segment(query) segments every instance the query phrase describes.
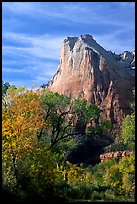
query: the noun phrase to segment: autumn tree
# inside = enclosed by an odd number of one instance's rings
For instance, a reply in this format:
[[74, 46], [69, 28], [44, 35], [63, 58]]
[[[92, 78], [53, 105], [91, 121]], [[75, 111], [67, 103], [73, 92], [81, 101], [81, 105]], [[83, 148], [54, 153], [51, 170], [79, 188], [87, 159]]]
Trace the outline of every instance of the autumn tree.
[[[20, 189], [22, 189], [24, 193], [24, 197], [27, 193], [32, 194], [28, 191], [33, 190], [33, 194], [40, 195], [42, 194], [46, 195], [44, 191], [49, 192], [48, 185], [52, 188], [55, 187], [54, 183], [63, 181], [63, 176], [65, 160], [66, 155], [77, 145], [74, 139], [76, 135], [92, 135], [93, 131], [93, 127], [96, 128], [96, 124], [87, 128], [87, 125], [93, 120], [99, 120], [101, 110], [96, 106], [89, 103], [85, 100], [76, 99], [72, 99], [60, 94], [47, 91], [33, 90], [28, 90], [22, 87], [15, 89], [9, 87], [4, 96], [2, 103], [2, 158], [3, 180], [3, 185], [16, 192]], [[25, 191], [25, 185], [27, 186]]]
[[[48, 199], [52, 186], [57, 178], [60, 180], [63, 179], [60, 169], [57, 165], [57, 160], [60, 160], [60, 155], [54, 152], [51, 152], [51, 150], [45, 141], [39, 140], [38, 134], [39, 134], [43, 127], [43, 129], [48, 132], [51, 128], [51, 124], [48, 118], [48, 110], [43, 109], [43, 102], [40, 96], [39, 91], [28, 90], [22, 87], [16, 89], [8, 89], [4, 97], [4, 100], [2, 106], [2, 160], [3, 188], [8, 189], [11, 193], [15, 191], [16, 197], [19, 193], [20, 199], [24, 199], [24, 196], [31, 201], [32, 197], [39, 198], [44, 195], [44, 199]], [[51, 105], [52, 109], [54, 107]], [[43, 119], [47, 118], [46, 120]]]
[[2, 147], [3, 155], [2, 153], [3, 159], [3, 179], [6, 184], [11, 183], [10, 179], [14, 180], [14, 182], [18, 182], [18, 161], [19, 161], [28, 153], [30, 149], [34, 147], [37, 143], [36, 131], [42, 126], [43, 120], [43, 114], [41, 108], [41, 101], [37, 93], [31, 90], [25, 90], [25, 88], [19, 88], [17, 89], [10, 89], [6, 92], [2, 106]]

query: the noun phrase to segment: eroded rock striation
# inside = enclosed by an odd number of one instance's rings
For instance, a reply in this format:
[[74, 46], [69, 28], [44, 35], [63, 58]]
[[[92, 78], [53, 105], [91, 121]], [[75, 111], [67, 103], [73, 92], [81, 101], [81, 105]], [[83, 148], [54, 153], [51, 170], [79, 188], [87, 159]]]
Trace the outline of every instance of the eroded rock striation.
[[119, 55], [106, 50], [95, 41], [91, 35], [85, 35], [78, 37], [69, 37], [65, 39], [61, 47], [60, 62], [57, 73], [54, 75], [53, 80], [48, 83], [46, 87], [48, 89], [51, 91], [60, 93], [70, 97], [78, 97], [87, 99], [88, 101], [97, 105], [102, 109], [102, 114], [108, 118], [114, 124], [120, 124], [126, 114], [130, 113], [130, 102], [133, 98], [132, 92], [135, 82], [135, 52], [130, 52], [126, 51]]
[[103, 154], [100, 155], [100, 159], [102, 163], [104, 160], [108, 160], [114, 158], [118, 159], [122, 157], [131, 156], [129, 155], [133, 154], [133, 151], [127, 150], [123, 151], [120, 151], [110, 152]]

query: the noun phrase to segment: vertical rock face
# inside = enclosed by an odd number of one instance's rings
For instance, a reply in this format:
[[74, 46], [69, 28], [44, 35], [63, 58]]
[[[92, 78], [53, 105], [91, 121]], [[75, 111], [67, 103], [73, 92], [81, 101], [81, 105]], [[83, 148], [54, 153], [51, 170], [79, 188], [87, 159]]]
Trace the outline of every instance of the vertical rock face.
[[114, 123], [120, 124], [123, 118], [126, 114], [130, 112], [129, 103], [132, 99], [132, 90], [134, 86], [134, 70], [134, 59], [135, 53], [126, 52], [121, 54], [122, 55], [117, 55], [111, 52], [107, 51], [96, 42], [91, 35], [85, 35], [80, 37], [69, 37], [65, 39], [61, 47], [60, 62], [57, 73], [54, 75], [53, 80], [49, 82], [46, 88], [51, 91], [60, 93], [70, 97], [78, 97], [87, 99], [88, 101], [97, 105], [102, 109], [102, 114]]

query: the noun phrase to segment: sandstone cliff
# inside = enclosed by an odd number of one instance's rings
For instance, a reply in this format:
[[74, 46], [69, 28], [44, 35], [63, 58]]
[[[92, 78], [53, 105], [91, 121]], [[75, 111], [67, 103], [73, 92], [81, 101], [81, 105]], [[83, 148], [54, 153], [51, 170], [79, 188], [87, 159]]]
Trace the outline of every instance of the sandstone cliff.
[[135, 76], [134, 77], [135, 68], [134, 70], [135, 62], [135, 52], [131, 53], [127, 51], [119, 55], [114, 54], [110, 51], [107, 51], [96, 42], [91, 35], [84, 35], [79, 37], [69, 37], [65, 39], [61, 47], [60, 62], [57, 73], [54, 76], [52, 81], [47, 84], [46, 88], [54, 92], [64, 94], [70, 97], [77, 97], [84, 98], [93, 103], [98, 105], [102, 110], [102, 114], [112, 121], [113, 124], [117, 123], [120, 124], [124, 116], [131, 111], [128, 103], [132, 100], [132, 90], [134, 86]]

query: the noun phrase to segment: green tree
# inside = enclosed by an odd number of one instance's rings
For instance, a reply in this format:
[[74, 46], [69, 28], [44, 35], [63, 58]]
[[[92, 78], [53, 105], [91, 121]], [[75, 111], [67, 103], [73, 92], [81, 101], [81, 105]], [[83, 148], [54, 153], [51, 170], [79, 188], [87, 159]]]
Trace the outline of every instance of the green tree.
[[133, 90], [133, 100], [131, 104], [131, 107], [133, 111], [133, 113], [129, 115], [127, 115], [123, 122], [122, 127], [122, 138], [124, 142], [124, 145], [125, 143], [128, 147], [129, 148], [134, 149], [135, 147], [135, 87]]
[[[16, 193], [20, 192], [20, 198], [22, 197], [32, 202], [33, 197], [40, 199], [40, 197], [45, 200], [52, 197], [51, 192], [55, 192], [56, 196], [58, 196], [57, 192], [59, 192], [57, 189], [66, 184], [65, 176], [68, 172], [68, 181], [74, 183], [87, 181], [94, 178], [90, 172], [84, 172], [83, 169], [76, 168], [67, 168], [66, 155], [77, 145], [74, 139], [76, 135], [92, 135], [92, 129], [98, 127], [98, 124], [101, 110], [96, 106], [89, 103], [85, 100], [75, 99], [72, 100], [66, 96], [47, 91], [35, 90], [27, 90], [21, 86], [19, 89], [10, 88], [6, 91], [2, 105], [2, 159], [3, 181], [3, 186]], [[95, 120], [94, 126], [87, 128], [87, 126], [92, 120]], [[81, 124], [83, 128], [78, 128]], [[73, 182], [73, 172], [75, 177]]]
[[4, 96], [9, 88], [14, 89], [16, 89], [16, 86], [15, 85], [11, 85], [9, 84], [11, 83], [2, 81], [2, 96]]
[[[78, 118], [75, 129], [77, 131], [85, 132], [85, 130], [87, 131], [88, 129], [88, 131], [93, 132], [93, 128], [92, 131], [91, 131], [91, 127], [92, 129], [93, 127], [91, 124], [94, 120], [95, 126], [94, 126], [97, 130], [97, 128], [99, 124], [99, 119], [101, 111], [101, 109], [97, 106], [88, 102], [86, 101], [88, 100], [82, 99], [83, 100], [79, 99], [74, 99], [72, 103], [73, 115], [75, 112], [76, 117]], [[90, 122], [89, 126], [90, 124], [90, 128], [87, 129], [86, 130], [88, 122], [89, 124]]]
[[[49, 142], [52, 147], [60, 141], [69, 137], [73, 137], [76, 135], [82, 135], [87, 134], [86, 127], [86, 126], [92, 118], [96, 120], [99, 119], [100, 114], [101, 110], [96, 106], [90, 103], [89, 103], [85, 100], [76, 99], [72, 100], [64, 95], [60, 95], [60, 94], [47, 91], [43, 91], [41, 95], [43, 102], [43, 110], [45, 113], [45, 121], [48, 125], [47, 128], [42, 128], [38, 133], [38, 138], [42, 138], [44, 136], [48, 137], [49, 135]], [[92, 133], [92, 131], [91, 131], [87, 133]]]
[[[71, 125], [72, 121], [72, 117], [70, 116], [69, 118], [69, 112], [70, 108], [69, 107], [70, 99], [62, 95], [55, 93], [50, 92], [48, 91], [44, 91], [41, 96], [43, 103], [42, 107], [43, 111], [45, 114], [44, 119], [45, 123], [41, 129], [37, 134], [37, 137], [40, 139], [38, 140], [46, 138], [47, 142], [49, 141], [49, 145], [53, 146], [53, 145], [57, 143], [61, 140], [65, 138], [66, 138], [65, 134], [67, 134], [68, 130], [70, 130]], [[68, 116], [68, 124], [66, 121]]]
[[128, 148], [134, 150], [135, 148], [135, 89], [133, 89], [133, 94], [134, 98], [131, 104], [132, 114], [128, 114], [123, 121], [123, 122], [121, 126], [121, 128], [122, 132], [118, 134], [117, 135], [115, 139], [116, 143], [118, 142], [124, 145], [123, 147]]
[[63, 180], [62, 172], [61, 174], [60, 170], [60, 166], [57, 165], [60, 159], [60, 155], [55, 152], [51, 151], [44, 141], [40, 142], [37, 136], [39, 129], [43, 128], [47, 128], [50, 124], [48, 120], [44, 121], [44, 118], [47, 113], [44, 112], [43, 106], [43, 102], [38, 91], [27, 90], [23, 87], [16, 89], [8, 89], [4, 97], [4, 101], [2, 104], [2, 171], [3, 189], [7, 190], [11, 193], [16, 195], [19, 199], [24, 199], [33, 200], [33, 196], [36, 199], [41, 199], [44, 195], [44, 199], [46, 199], [50, 196], [55, 180]]
[[122, 174], [123, 175], [122, 178], [122, 188], [125, 193], [126, 196], [129, 196], [134, 197], [135, 193], [135, 155], [133, 152], [129, 157], [125, 157], [120, 160], [119, 165], [119, 170]]
[[122, 138], [124, 142], [124, 145], [125, 143], [128, 147], [129, 148], [134, 149], [135, 145], [135, 115], [134, 113], [130, 115], [127, 115], [123, 122], [122, 127]]
[[134, 87], [132, 91], [133, 93], [133, 100], [131, 104], [131, 109], [132, 107], [133, 112], [135, 112], [135, 89]]
[[6, 82], [2, 81], [2, 95], [6, 94], [6, 92], [10, 86], [9, 82]]

